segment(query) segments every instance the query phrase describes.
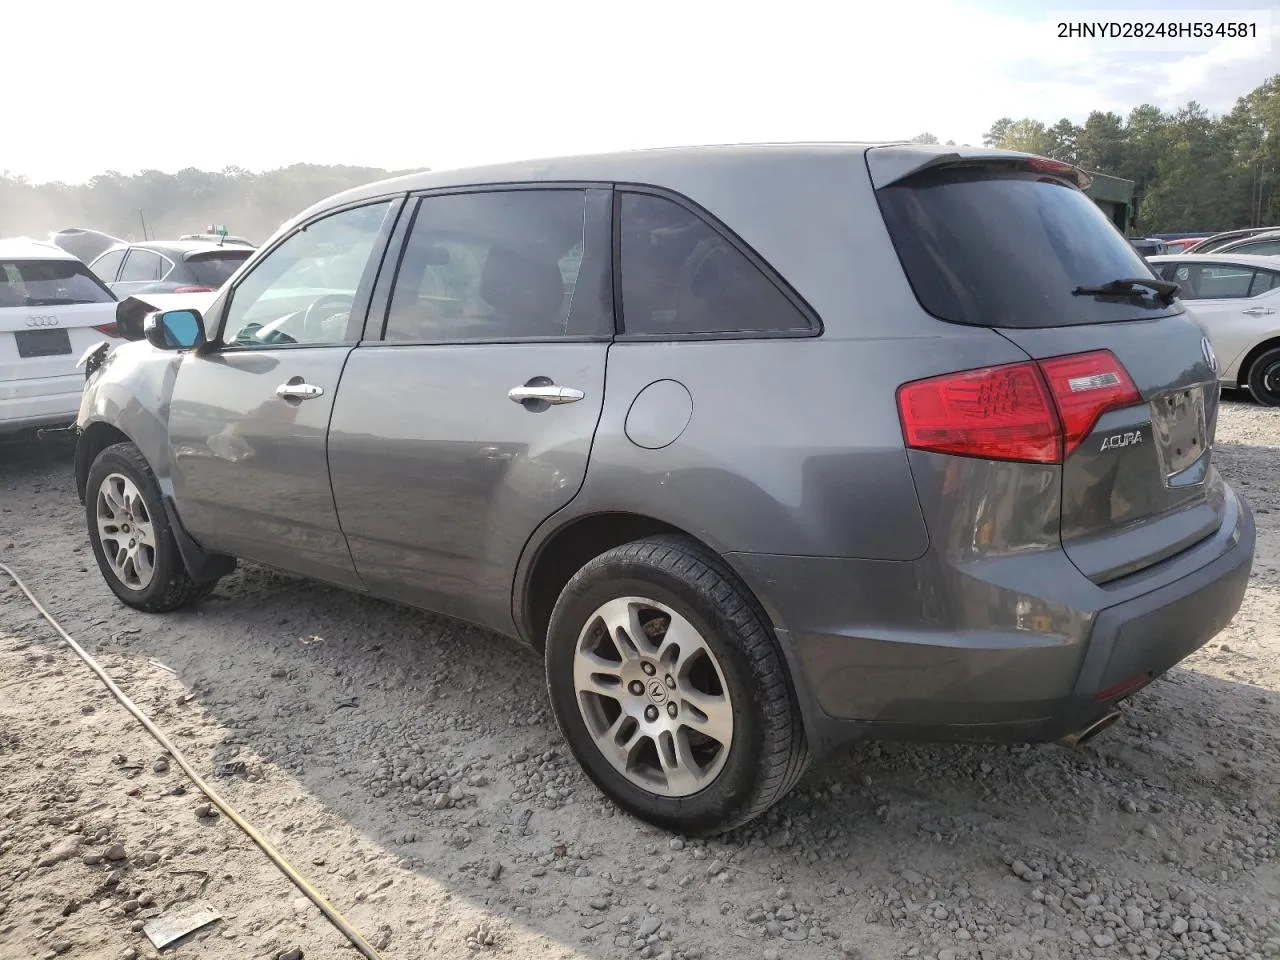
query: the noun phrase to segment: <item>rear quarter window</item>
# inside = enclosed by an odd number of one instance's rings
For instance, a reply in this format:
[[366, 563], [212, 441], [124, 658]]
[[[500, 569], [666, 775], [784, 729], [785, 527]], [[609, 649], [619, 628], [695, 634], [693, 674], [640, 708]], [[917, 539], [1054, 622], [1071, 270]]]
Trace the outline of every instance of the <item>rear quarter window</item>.
[[802, 334], [817, 330], [817, 323], [793, 295], [740, 245], [693, 210], [671, 199], [649, 193], [627, 192], [621, 195], [619, 224], [623, 327], [624, 334], [656, 337]]
[[884, 220], [911, 285], [921, 305], [932, 315], [950, 322], [999, 328], [1054, 327], [1142, 319], [1182, 312], [1181, 306], [1161, 304], [1156, 298], [1105, 299], [1072, 293], [1078, 288], [1094, 288], [1118, 279], [1154, 279], [1152, 269], [1083, 192], [1061, 181], [1034, 173], [983, 169], [952, 168], [927, 172], [876, 191]]

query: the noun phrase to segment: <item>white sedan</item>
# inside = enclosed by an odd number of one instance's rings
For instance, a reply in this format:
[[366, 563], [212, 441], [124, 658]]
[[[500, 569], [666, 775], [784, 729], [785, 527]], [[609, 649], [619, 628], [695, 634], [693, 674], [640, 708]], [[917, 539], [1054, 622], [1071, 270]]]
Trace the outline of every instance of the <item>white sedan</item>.
[[122, 343], [116, 323], [117, 298], [77, 258], [53, 244], [24, 238], [0, 241], [0, 435], [34, 427], [69, 425], [74, 422], [79, 409], [84, 378], [75, 365], [80, 356], [97, 342]]
[[1206, 331], [1219, 361], [1219, 375], [1222, 386], [1247, 388], [1261, 405], [1280, 406], [1280, 257], [1275, 256], [1192, 253], [1147, 258], [1159, 277], [1179, 283], [1179, 297]]

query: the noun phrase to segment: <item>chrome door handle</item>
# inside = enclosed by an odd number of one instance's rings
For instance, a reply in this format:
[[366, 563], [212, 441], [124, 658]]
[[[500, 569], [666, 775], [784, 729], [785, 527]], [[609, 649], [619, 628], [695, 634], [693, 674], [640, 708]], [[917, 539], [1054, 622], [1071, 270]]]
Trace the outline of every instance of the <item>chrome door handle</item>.
[[543, 401], [553, 405], [565, 404], [575, 402], [584, 398], [585, 394], [582, 390], [570, 387], [551, 384], [534, 386], [526, 385], [513, 388], [508, 391], [507, 397], [514, 402], [523, 404], [528, 401]]
[[282, 399], [303, 400], [312, 399], [322, 396], [325, 391], [321, 387], [305, 383], [295, 383], [291, 382], [279, 385], [275, 392], [277, 397]]
[[1242, 311], [1245, 315], [1254, 316], [1262, 316], [1274, 314], [1275, 312], [1272, 308], [1252, 308]]

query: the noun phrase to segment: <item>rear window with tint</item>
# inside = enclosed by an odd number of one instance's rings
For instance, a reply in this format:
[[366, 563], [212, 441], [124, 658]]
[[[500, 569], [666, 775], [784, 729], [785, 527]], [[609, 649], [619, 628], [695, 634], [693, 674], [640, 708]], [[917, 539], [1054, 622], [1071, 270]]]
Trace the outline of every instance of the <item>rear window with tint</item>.
[[82, 262], [67, 260], [21, 260], [17, 261], [0, 261], [0, 308], [113, 302], [115, 298], [102, 282], [96, 278]]
[[253, 251], [243, 250], [212, 254], [202, 254], [197, 257], [189, 257], [186, 261], [187, 273], [193, 283], [219, 288], [249, 256]]
[[1079, 287], [1094, 288], [1118, 279], [1154, 278], [1150, 267], [1084, 193], [1059, 181], [1030, 173], [956, 169], [927, 172], [877, 191], [885, 222], [914, 292], [926, 311], [950, 322], [1001, 328], [1052, 327], [1143, 319], [1181, 312], [1181, 306], [1163, 304], [1156, 298], [1101, 299], [1072, 293]]

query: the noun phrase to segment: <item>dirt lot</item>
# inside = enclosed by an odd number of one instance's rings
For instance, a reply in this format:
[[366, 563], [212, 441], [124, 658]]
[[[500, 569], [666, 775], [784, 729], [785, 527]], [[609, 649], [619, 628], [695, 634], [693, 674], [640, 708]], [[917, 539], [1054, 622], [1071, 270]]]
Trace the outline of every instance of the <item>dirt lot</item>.
[[[90, 557], [65, 444], [0, 446], [0, 553], [219, 788], [391, 959], [482, 954], [527, 958], [940, 958], [1280, 956], [1280, 725], [1280, 577], [1280, 413], [1237, 402], [1225, 405], [1216, 462], [1258, 510], [1259, 555], [1245, 606], [1230, 629], [1131, 705], [1125, 722], [1084, 750], [858, 745], [817, 768], [770, 818], [721, 842], [683, 842], [615, 813], [581, 777], [550, 720], [538, 658], [481, 631], [247, 565], [197, 611], [160, 618], [132, 613], [113, 601]], [[196, 815], [201, 797], [8, 583], [0, 584], [0, 958], [155, 956], [140, 930], [143, 921], [196, 896], [212, 902], [224, 919], [164, 956], [202, 959], [357, 955], [229, 821]]]

